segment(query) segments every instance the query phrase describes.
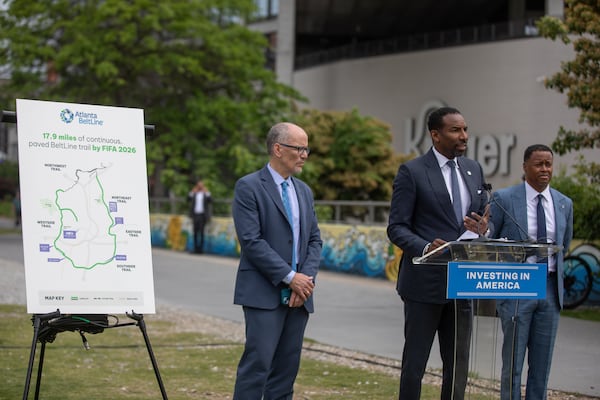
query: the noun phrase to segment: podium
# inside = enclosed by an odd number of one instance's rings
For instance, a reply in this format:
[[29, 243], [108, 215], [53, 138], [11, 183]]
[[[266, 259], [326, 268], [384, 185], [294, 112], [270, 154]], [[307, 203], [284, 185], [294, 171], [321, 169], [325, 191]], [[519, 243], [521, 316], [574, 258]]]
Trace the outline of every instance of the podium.
[[529, 257], [536, 256], [540, 258], [552, 256], [562, 250], [562, 246], [554, 244], [505, 240], [501, 239], [473, 239], [475, 240], [452, 241], [445, 244], [420, 257], [413, 258], [413, 264], [445, 265], [449, 262], [483, 262], [506, 263], [525, 263]]
[[[562, 250], [562, 246], [550, 243], [538, 243], [531, 241], [515, 241], [503, 239], [495, 239], [480, 238], [469, 240], [451, 241], [419, 257], [414, 257], [412, 261], [416, 265], [434, 265], [445, 266], [452, 262], [483, 262], [492, 264], [511, 263], [525, 264], [530, 257], [544, 258], [552, 256]], [[488, 296], [474, 298], [487, 299], [478, 302], [475, 308], [475, 315], [482, 316], [495, 316], [495, 298]]]
[[[535, 298], [546, 298], [546, 281], [547, 267], [543, 264], [536, 264], [535, 260], [551, 257], [562, 251], [562, 246], [551, 243], [542, 243], [480, 238], [476, 239], [449, 242], [422, 256], [412, 258], [416, 268], [434, 268], [448, 265], [448, 299], [472, 299], [474, 310], [472, 318], [471, 351], [469, 362], [469, 371], [480, 377], [489, 377], [490, 386], [485, 388], [494, 391], [499, 391], [497, 373], [499, 365], [497, 357], [501, 348], [502, 335], [498, 335], [499, 327], [499, 320], [496, 316], [496, 300], [508, 298], [520, 299]], [[524, 276], [528, 276], [530, 281], [537, 281], [536, 285], [543, 286], [543, 297], [526, 297], [536, 295], [529, 285], [521, 285], [528, 288], [521, 293], [513, 287], [509, 291], [505, 285], [503, 290], [463, 290], [462, 298], [449, 295], [456, 286], [462, 288], [463, 280], [457, 284], [451, 280], [458, 275], [450, 273], [456, 270], [451, 267], [464, 267], [468, 271], [486, 271], [480, 273], [482, 277], [489, 271], [499, 275], [503, 273], [514, 278], [517, 282]], [[494, 271], [510, 271], [511, 267], [520, 272], [503, 272], [499, 273]], [[464, 277], [474, 273], [462, 272], [460, 276]], [[492, 318], [479, 318], [475, 321], [475, 316]], [[506, 281], [504, 277], [501, 279], [504, 286]], [[496, 288], [492, 283], [487, 288]], [[536, 274], [528, 272], [537, 270]]]

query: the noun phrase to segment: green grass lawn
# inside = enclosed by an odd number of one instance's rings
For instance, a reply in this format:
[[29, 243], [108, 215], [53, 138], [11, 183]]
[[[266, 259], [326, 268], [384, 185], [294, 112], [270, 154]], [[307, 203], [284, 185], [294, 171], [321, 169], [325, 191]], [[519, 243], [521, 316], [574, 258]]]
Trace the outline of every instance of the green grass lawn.
[[565, 310], [561, 311], [561, 315], [564, 316], [586, 320], [600, 322], [600, 306], [581, 306], [577, 308], [572, 310]]
[[[46, 344], [39, 398], [47, 400], [94, 399], [161, 399], [161, 394], [141, 332], [135, 325], [105, 330], [98, 334], [85, 334], [92, 349], [84, 350], [80, 334], [70, 331], [59, 333], [54, 342]], [[164, 315], [155, 314], [146, 317], [147, 330], [167, 394], [169, 399], [231, 399], [237, 363], [243, 349], [241, 343], [187, 329], [179, 329]], [[295, 388], [295, 399], [315, 400], [336, 399], [397, 399], [399, 374], [385, 374], [315, 360], [304, 356]], [[32, 321], [24, 306], [0, 305], [0, 368], [3, 378], [0, 387], [0, 399], [13, 399], [22, 398], [25, 384], [33, 334]], [[42, 345], [38, 343], [29, 393], [30, 398], [34, 397], [38, 360]], [[424, 384], [422, 399], [439, 399], [439, 387]], [[470, 395], [470, 399], [487, 399], [495, 396]], [[125, 315], [120, 322], [132, 322]]]

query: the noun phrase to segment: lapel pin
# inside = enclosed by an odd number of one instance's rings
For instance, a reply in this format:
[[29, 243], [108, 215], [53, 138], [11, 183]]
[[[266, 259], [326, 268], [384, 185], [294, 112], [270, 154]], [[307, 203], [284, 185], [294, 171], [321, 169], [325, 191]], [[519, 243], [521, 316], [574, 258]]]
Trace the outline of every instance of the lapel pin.
[[471, 171], [467, 171], [467, 175], [471, 176], [471, 174], [472, 176]]

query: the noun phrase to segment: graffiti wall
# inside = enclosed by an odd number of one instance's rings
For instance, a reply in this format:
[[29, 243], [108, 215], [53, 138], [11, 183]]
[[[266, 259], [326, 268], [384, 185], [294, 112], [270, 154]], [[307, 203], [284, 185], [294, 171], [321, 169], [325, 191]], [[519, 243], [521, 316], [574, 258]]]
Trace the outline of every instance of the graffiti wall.
[[600, 305], [600, 247], [598, 243], [591, 244], [589, 243], [580, 243], [574, 240], [574, 243], [569, 254], [573, 256], [579, 257], [579, 259], [587, 265], [592, 283], [591, 290], [587, 296], [585, 303], [591, 305]]
[[[402, 250], [391, 244], [387, 238], [385, 227], [375, 227], [329, 224], [320, 224], [323, 247], [321, 262], [321, 269], [390, 280], [395, 281], [397, 277], [398, 265]], [[152, 245], [180, 251], [190, 251], [193, 247], [192, 223], [189, 217], [181, 215], [151, 214]], [[239, 256], [239, 249], [232, 218], [214, 217], [207, 226], [205, 238], [205, 253], [235, 257]]]

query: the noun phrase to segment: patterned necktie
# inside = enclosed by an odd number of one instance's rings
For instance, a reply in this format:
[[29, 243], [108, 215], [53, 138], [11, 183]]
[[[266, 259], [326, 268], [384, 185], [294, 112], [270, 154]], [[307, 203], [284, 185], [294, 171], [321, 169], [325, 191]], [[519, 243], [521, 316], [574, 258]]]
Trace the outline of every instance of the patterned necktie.
[[290, 202], [287, 188], [289, 184], [286, 180], [281, 183], [282, 189], [282, 199], [285, 210], [287, 215], [288, 221], [292, 230], [292, 268], [295, 272], [296, 268], [296, 252], [294, 247], [295, 239], [294, 241], [293, 217], [292, 208]]
[[449, 160], [446, 164], [450, 167], [451, 173], [451, 186], [453, 206], [454, 211], [458, 224], [462, 226], [463, 219], [462, 206], [460, 192], [460, 187], [459, 187], [455, 164], [454, 160]]
[[[537, 208], [537, 239], [538, 243], [547, 243], [547, 239], [546, 220], [544, 208], [542, 202], [544, 198], [542, 194], [538, 194], [537, 199], [538, 197]], [[538, 263], [548, 263], [548, 257], [542, 257], [538, 259]]]

